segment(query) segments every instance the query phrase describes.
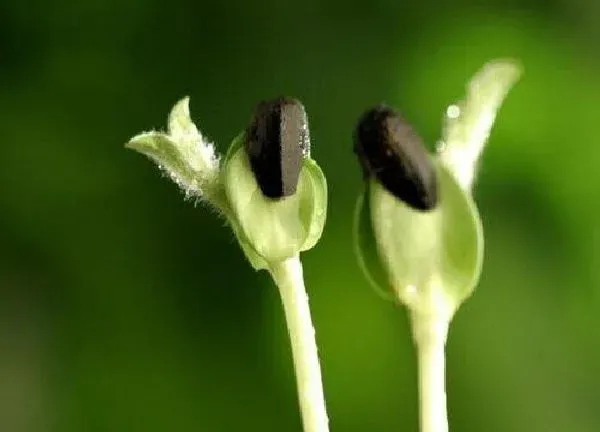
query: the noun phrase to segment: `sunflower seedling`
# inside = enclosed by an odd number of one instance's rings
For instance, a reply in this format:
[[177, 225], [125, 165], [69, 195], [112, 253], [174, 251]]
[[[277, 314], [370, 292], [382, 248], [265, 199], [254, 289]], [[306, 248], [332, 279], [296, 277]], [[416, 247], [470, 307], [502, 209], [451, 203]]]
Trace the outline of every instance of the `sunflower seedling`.
[[369, 110], [360, 118], [354, 136], [354, 148], [363, 169], [365, 188], [357, 203], [355, 218], [355, 248], [360, 266], [370, 283], [381, 293], [406, 306], [409, 311], [413, 337], [418, 356], [420, 415], [421, 432], [448, 432], [445, 381], [445, 344], [451, 319], [461, 304], [473, 291], [479, 279], [483, 257], [483, 232], [480, 217], [471, 192], [477, 161], [487, 140], [497, 112], [505, 96], [520, 74], [520, 69], [513, 61], [497, 60], [487, 64], [470, 80], [466, 100], [449, 107], [446, 114], [442, 138], [434, 155], [428, 153], [421, 139], [404, 118], [391, 107], [379, 106]]
[[246, 257], [255, 270], [268, 270], [279, 289], [284, 309], [291, 342], [303, 424], [305, 432], [328, 432], [328, 423], [317, 349], [299, 253], [312, 248], [320, 238], [326, 218], [327, 198], [326, 180], [320, 168], [310, 156], [310, 141], [307, 116], [303, 105], [295, 99], [281, 98], [262, 102], [257, 106], [249, 126], [234, 139], [222, 161], [216, 154], [213, 145], [204, 138], [190, 118], [189, 102], [186, 97], [175, 105], [169, 116], [168, 132], [146, 132], [133, 137], [126, 146], [148, 156], [179, 185], [186, 195], [205, 201], [225, 217], [232, 229]]

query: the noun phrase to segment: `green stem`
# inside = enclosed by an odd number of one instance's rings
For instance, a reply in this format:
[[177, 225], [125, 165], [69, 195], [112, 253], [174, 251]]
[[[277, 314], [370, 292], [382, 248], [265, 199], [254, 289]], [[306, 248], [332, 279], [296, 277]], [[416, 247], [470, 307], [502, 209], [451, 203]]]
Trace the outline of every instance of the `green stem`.
[[304, 286], [302, 267], [299, 257], [297, 256], [271, 266], [270, 271], [273, 278], [279, 289], [283, 305], [292, 348], [293, 358], [297, 382], [299, 402], [305, 432], [328, 432], [328, 419], [326, 411], [321, 374], [314, 329], [311, 318], [307, 293]]
[[417, 350], [419, 374], [419, 391], [421, 432], [448, 432], [448, 425], [445, 384], [445, 345], [449, 323], [448, 319], [428, 315], [412, 314], [413, 335]]

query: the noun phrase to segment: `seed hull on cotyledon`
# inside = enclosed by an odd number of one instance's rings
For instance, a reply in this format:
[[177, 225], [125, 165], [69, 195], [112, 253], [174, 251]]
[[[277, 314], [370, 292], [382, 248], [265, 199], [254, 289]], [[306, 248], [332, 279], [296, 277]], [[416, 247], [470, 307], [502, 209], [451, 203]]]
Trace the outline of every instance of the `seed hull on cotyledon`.
[[276, 199], [283, 198], [295, 194], [304, 157], [308, 155], [310, 144], [306, 112], [302, 104], [296, 99], [281, 97], [276, 99], [259, 103], [255, 110], [252, 120], [246, 131], [245, 146], [253, 173], [260, 188], [265, 196]]
[[354, 137], [354, 150], [358, 157], [366, 177], [374, 177], [391, 193], [399, 199], [415, 209], [425, 211], [434, 209], [438, 202], [438, 190], [436, 170], [430, 156], [427, 152], [422, 140], [407, 121], [392, 108], [385, 105], [379, 105], [365, 112], [359, 120]]

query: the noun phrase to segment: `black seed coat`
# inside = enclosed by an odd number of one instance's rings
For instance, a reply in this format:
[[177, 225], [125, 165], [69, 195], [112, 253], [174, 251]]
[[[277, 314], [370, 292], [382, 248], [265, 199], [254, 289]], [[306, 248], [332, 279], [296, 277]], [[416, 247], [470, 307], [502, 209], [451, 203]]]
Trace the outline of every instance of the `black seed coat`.
[[425, 148], [422, 140], [415, 132], [408, 122], [404, 119], [393, 109], [384, 105], [380, 105], [369, 110], [359, 119], [354, 138], [354, 150], [358, 157], [366, 177], [374, 176], [392, 194], [413, 208], [420, 210], [430, 210], [436, 207], [438, 200], [438, 189], [436, 171], [431, 159]]
[[302, 104], [298, 100], [287, 98], [278, 98], [273, 100], [260, 102], [256, 108], [251, 122], [246, 131], [245, 146], [255, 178], [264, 195], [271, 198], [280, 198], [293, 195], [296, 191], [297, 186], [304, 156], [308, 155], [310, 143], [306, 113]]

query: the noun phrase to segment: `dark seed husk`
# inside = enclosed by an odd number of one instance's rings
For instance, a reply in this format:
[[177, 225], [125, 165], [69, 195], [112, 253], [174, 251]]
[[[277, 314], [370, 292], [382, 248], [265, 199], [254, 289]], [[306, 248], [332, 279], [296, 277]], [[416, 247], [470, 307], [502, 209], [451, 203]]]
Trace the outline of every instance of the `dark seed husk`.
[[406, 120], [392, 108], [381, 104], [369, 110], [359, 119], [354, 138], [354, 150], [358, 157], [366, 177], [376, 177], [383, 186], [396, 197], [415, 209], [426, 211], [434, 209], [438, 202], [438, 192], [437, 179], [435, 167], [421, 139]]
[[276, 99], [259, 103], [255, 110], [252, 120], [246, 131], [245, 146], [255, 178], [264, 195], [271, 198], [282, 198], [295, 194], [304, 156], [308, 154], [310, 145], [306, 112], [302, 104], [294, 99], [281, 97]]

